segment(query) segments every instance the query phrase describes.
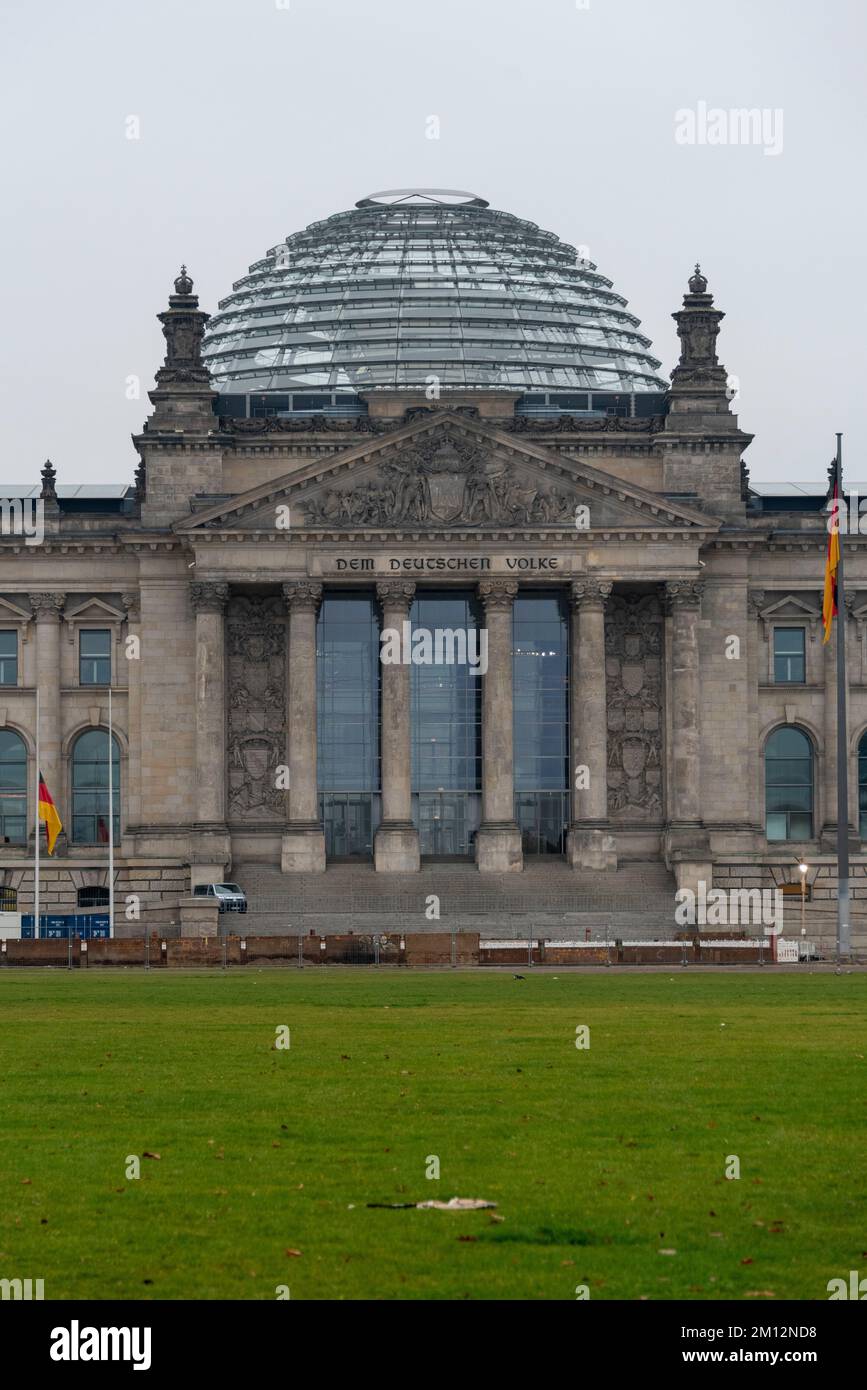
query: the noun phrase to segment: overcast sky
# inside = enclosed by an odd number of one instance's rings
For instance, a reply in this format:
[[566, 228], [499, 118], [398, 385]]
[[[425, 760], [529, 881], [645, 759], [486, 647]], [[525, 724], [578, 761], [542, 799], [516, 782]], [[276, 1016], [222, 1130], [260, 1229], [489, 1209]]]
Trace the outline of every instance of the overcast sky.
[[[844, 431], [848, 477], [867, 477], [867, 390], [864, 382], [865, 22], [861, 0], [385, 0], [2, 0], [0, 107], [2, 111], [2, 333], [0, 482], [35, 482], [43, 459], [52, 457], [61, 483], [131, 481], [136, 458], [129, 436], [141, 427], [164, 344], [157, 320], [181, 261], [190, 266], [203, 307], [211, 311], [253, 260], [285, 236], [382, 188], [432, 186], [467, 189], [584, 247], [639, 317], [667, 374], [678, 359], [673, 312], [697, 258], [726, 317], [720, 339], [720, 358], [740, 382], [740, 425], [757, 436], [747, 455], [754, 481], [823, 481], [837, 430]], [[766, 136], [751, 145], [702, 143], [701, 102], [708, 109], [756, 108], [767, 112]], [[695, 143], [680, 143], [688, 133], [682, 111], [696, 112]], [[125, 398], [129, 376], [141, 378], [141, 400]]]

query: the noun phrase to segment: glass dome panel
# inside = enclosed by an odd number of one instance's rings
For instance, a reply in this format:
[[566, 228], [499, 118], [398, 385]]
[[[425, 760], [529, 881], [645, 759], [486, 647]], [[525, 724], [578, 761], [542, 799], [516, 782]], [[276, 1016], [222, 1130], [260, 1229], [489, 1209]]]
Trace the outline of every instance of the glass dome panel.
[[289, 236], [236, 283], [209, 322], [202, 352], [216, 389], [226, 394], [332, 386], [344, 392], [377, 386], [424, 387], [431, 371], [451, 385], [511, 389], [583, 389], [590, 383], [621, 393], [664, 392], [668, 386], [636, 318], [591, 261], [579, 261], [575, 249], [532, 223], [493, 209], [475, 195], [431, 190], [395, 191], [365, 198], [356, 206]]

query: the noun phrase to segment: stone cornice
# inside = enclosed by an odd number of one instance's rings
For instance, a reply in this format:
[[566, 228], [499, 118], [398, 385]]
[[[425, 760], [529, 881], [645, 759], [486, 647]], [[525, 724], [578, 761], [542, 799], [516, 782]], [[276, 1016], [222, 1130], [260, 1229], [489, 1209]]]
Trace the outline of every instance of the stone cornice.
[[602, 542], [613, 541], [643, 543], [649, 540], [681, 543], [691, 547], [713, 541], [718, 533], [714, 531], [637, 528], [590, 529], [577, 533], [574, 529], [526, 530], [493, 529], [482, 532], [469, 528], [460, 531], [438, 530], [423, 531], [375, 530], [298, 530], [291, 533], [265, 531], [212, 530], [185, 534], [183, 540], [185, 546], [231, 542], [256, 547], [266, 544], [283, 546], [316, 545], [326, 543], [347, 544], [361, 542], [407, 545], [412, 543], [462, 545], [514, 542], [539, 543], [567, 543], [576, 550], [592, 548]]

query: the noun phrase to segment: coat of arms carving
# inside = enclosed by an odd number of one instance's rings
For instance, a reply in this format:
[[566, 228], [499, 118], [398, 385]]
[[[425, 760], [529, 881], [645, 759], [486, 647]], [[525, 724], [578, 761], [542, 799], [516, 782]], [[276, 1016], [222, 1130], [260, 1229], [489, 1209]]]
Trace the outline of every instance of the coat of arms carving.
[[574, 516], [575, 501], [556, 489], [543, 489], [531, 477], [517, 475], [512, 465], [472, 444], [448, 437], [407, 448], [382, 463], [380, 481], [369, 481], [354, 488], [331, 489], [302, 500], [309, 526], [337, 527], [401, 527], [543, 525], [567, 522]]

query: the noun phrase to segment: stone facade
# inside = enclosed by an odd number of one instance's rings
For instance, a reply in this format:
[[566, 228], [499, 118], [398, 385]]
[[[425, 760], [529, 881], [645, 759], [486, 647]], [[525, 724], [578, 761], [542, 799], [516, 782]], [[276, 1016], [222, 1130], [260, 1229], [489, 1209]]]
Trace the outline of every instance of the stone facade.
[[[452, 390], [431, 403], [420, 390], [372, 391], [358, 419], [220, 419], [199, 350], [206, 318], [184, 272], [161, 320], [169, 349], [151, 398], [153, 411], [135, 442], [140, 458], [135, 497], [124, 511], [77, 513], [56, 501], [53, 470], [45, 474], [46, 541], [32, 549], [10, 534], [0, 538], [0, 628], [18, 633], [18, 683], [0, 686], [0, 728], [20, 734], [28, 754], [28, 842], [0, 845], [0, 877], [26, 911], [31, 901], [36, 688], [40, 691], [40, 759], [66, 827], [54, 859], [43, 864], [43, 907], [71, 910], [83, 885], [106, 882], [105, 846], [79, 842], [72, 824], [72, 749], [83, 731], [106, 727], [108, 688], [79, 682], [79, 635], [109, 630], [114, 723], [120, 754], [120, 839], [116, 847], [116, 894], [139, 894], [145, 917], [168, 922], [193, 884], [226, 878], [240, 862], [279, 866], [286, 875], [328, 872], [317, 788], [316, 613], [328, 588], [362, 588], [378, 599], [384, 626], [400, 627], [415, 594], [427, 588], [475, 588], [490, 643], [482, 691], [482, 809], [475, 856], [481, 874], [520, 873], [524, 861], [514, 812], [511, 609], [523, 589], [552, 588], [566, 596], [571, 622], [570, 762], [587, 775], [571, 792], [566, 858], [575, 868], [606, 874], [628, 859], [663, 860], [684, 885], [704, 876], [740, 886], [791, 880], [799, 855], [816, 865], [817, 893], [826, 891], [836, 817], [834, 672], [819, 624], [826, 533], [823, 512], [757, 506], [746, 485], [742, 456], [751, 439], [739, 429], [715, 347], [721, 316], [699, 274], [676, 315], [682, 350], [663, 414], [646, 419], [533, 418], [515, 413], [517, 393]], [[411, 805], [409, 672], [398, 666], [384, 670], [381, 693], [382, 816], [372, 856], [380, 874], [415, 872], [421, 859]], [[783, 725], [805, 730], [814, 753], [813, 834], [802, 844], [765, 839], [763, 749], [769, 734]], [[850, 820], [856, 880], [867, 865], [858, 835], [858, 744], [867, 724], [867, 562], [860, 537], [850, 537], [848, 555]], [[806, 680], [781, 685], [774, 680], [773, 632], [786, 625], [806, 629]]]

